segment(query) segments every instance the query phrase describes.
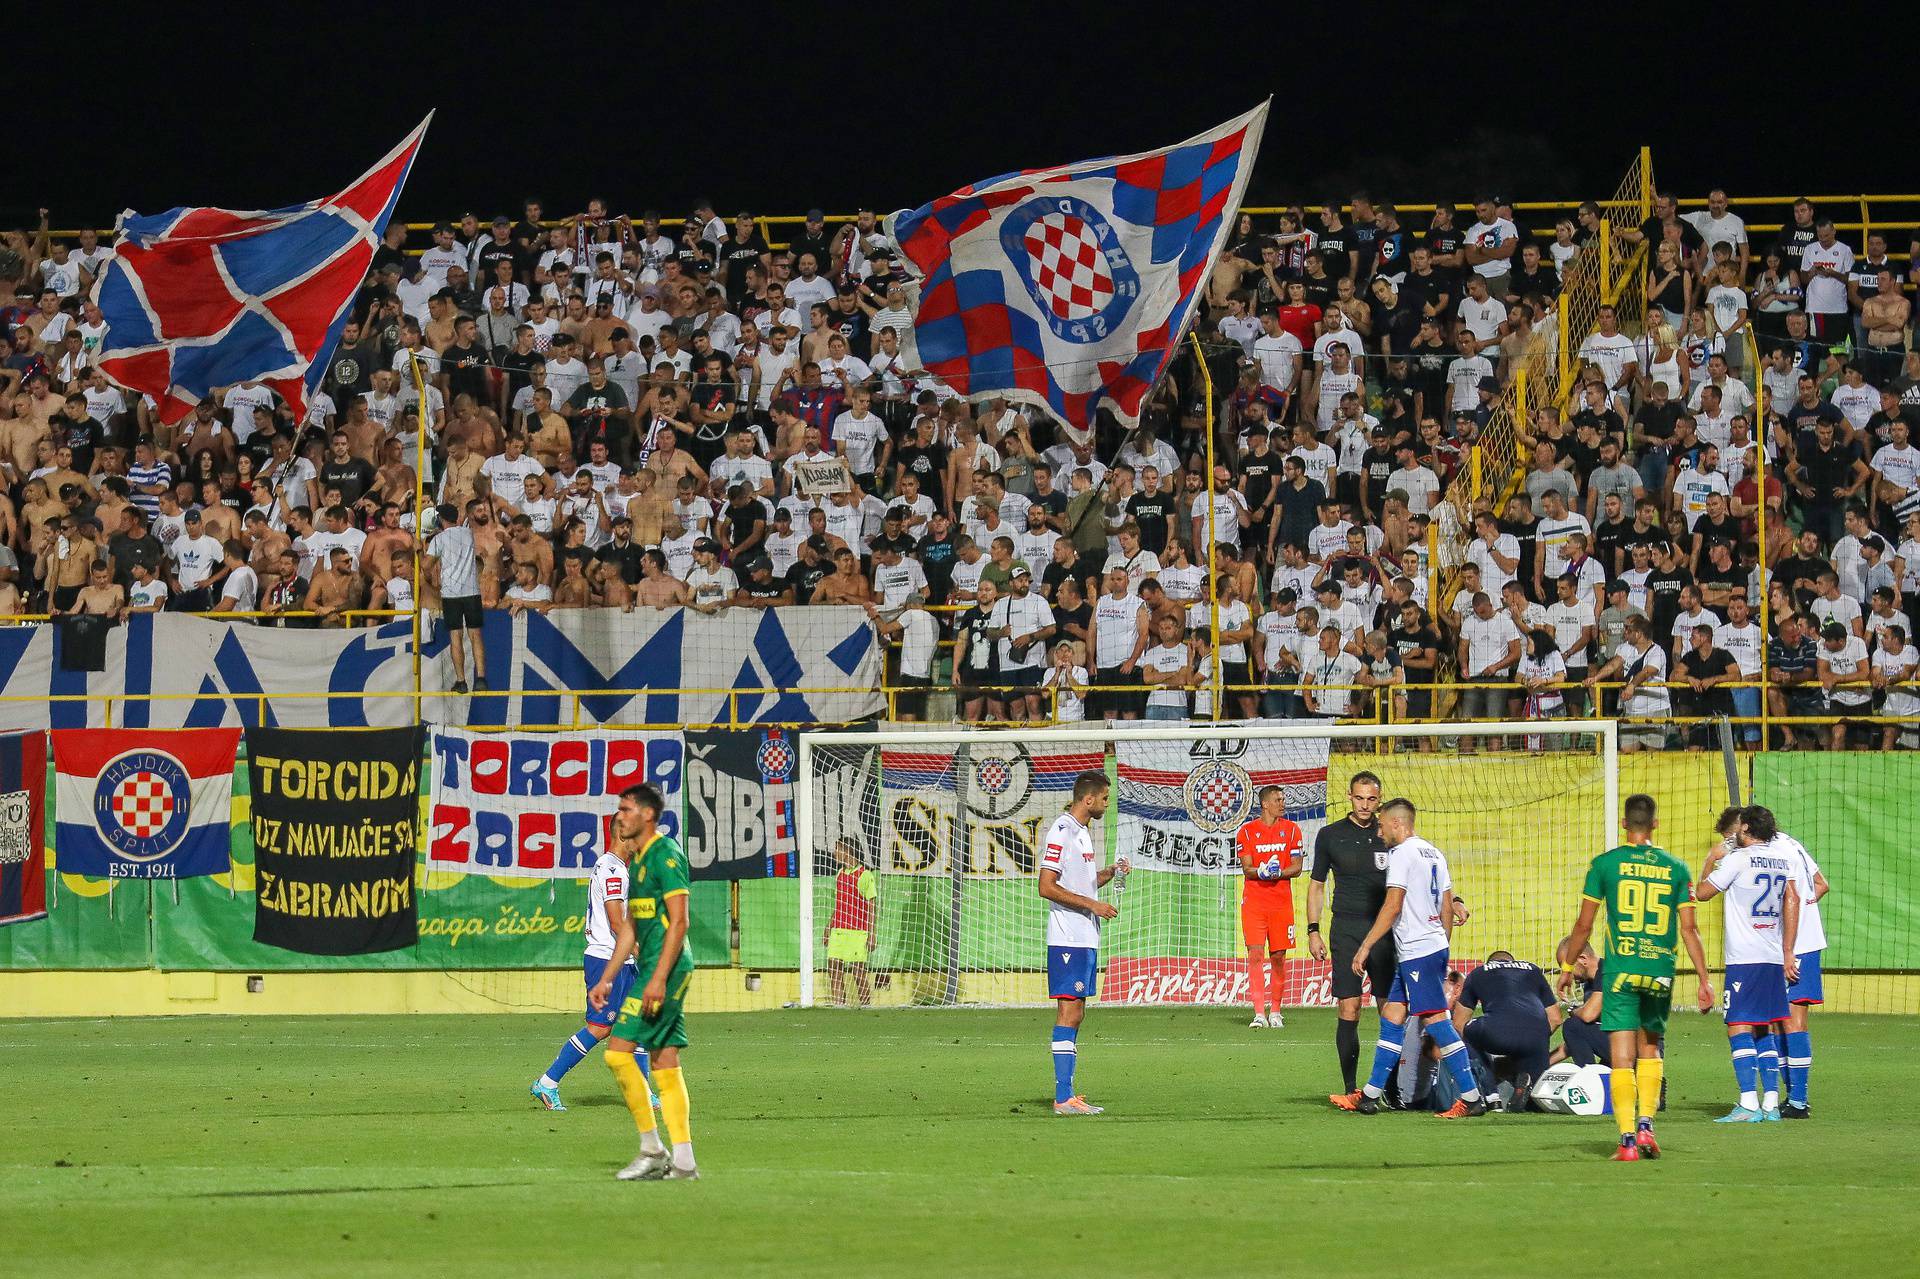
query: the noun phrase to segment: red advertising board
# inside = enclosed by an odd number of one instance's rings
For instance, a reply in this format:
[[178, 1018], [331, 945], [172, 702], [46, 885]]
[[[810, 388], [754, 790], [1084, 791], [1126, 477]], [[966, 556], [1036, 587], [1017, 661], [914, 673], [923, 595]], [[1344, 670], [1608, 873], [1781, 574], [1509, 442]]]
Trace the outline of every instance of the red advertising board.
[[[1099, 990], [1105, 1003], [1149, 1005], [1168, 1004], [1249, 1005], [1249, 982], [1245, 959], [1182, 957], [1116, 957], [1107, 959]], [[1328, 962], [1303, 958], [1289, 959], [1278, 1005], [1297, 1007], [1330, 1007], [1336, 1004], [1331, 992], [1331, 968]], [[1475, 961], [1452, 965], [1463, 973], [1478, 965]], [[1373, 992], [1363, 978], [1363, 995], [1370, 1000]]]

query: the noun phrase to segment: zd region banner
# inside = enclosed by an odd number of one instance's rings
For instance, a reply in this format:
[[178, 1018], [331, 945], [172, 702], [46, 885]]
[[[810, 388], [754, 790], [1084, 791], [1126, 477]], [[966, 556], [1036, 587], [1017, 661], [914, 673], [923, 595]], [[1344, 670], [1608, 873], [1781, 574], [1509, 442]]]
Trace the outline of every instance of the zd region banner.
[[352, 730], [249, 729], [247, 738], [257, 885], [254, 941], [296, 952], [319, 955], [357, 955], [409, 948], [418, 938], [414, 874], [419, 841], [420, 767], [424, 727]]

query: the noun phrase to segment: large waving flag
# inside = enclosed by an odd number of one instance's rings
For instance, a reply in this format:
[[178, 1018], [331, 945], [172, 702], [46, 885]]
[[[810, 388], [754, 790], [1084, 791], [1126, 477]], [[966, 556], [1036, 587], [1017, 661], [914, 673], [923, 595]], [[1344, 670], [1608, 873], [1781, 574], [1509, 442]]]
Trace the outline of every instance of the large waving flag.
[[996, 177], [888, 219], [887, 227], [922, 284], [914, 335], [922, 366], [971, 399], [997, 395], [1044, 406], [1071, 425], [1084, 428], [1103, 403], [1129, 426], [1137, 421], [1142, 400], [1161, 374], [1192, 315], [1214, 261], [1226, 241], [1257, 152], [1267, 110], [1266, 104], [1172, 148]]
[[149, 217], [125, 210], [118, 220], [114, 255], [93, 294], [109, 328], [98, 362], [111, 381], [130, 391], [154, 396], [166, 423], [182, 419], [215, 386], [259, 380], [281, 395], [301, 418], [308, 394], [318, 386], [431, 119], [430, 115], [381, 161], [340, 193], [299, 206], [251, 213], [212, 208], [178, 208]]

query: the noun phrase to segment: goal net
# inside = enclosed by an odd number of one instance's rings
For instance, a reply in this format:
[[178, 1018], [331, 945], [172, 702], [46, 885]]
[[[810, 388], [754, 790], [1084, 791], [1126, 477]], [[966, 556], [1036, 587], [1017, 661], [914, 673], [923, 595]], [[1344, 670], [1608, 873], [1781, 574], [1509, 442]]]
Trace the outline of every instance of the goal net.
[[[1619, 776], [1612, 721], [1553, 723], [1425, 726], [1218, 724], [1119, 726], [1030, 731], [954, 730], [807, 733], [801, 736], [797, 794], [800, 834], [799, 1001], [802, 1005], [870, 1003], [875, 1006], [1038, 1005], [1045, 1002], [1045, 905], [1036, 892], [1037, 846], [1084, 771], [1103, 770], [1112, 784], [1110, 805], [1093, 834], [1102, 865], [1125, 856], [1132, 871], [1101, 891], [1120, 913], [1102, 928], [1100, 998], [1108, 1003], [1229, 1005], [1247, 1002], [1248, 979], [1239, 909], [1244, 880], [1234, 852], [1234, 834], [1258, 810], [1257, 795], [1267, 785], [1281, 786], [1287, 815], [1304, 827], [1309, 871], [1314, 836], [1325, 822], [1346, 819], [1348, 779], [1364, 770], [1379, 776], [1384, 798], [1406, 797], [1418, 807], [1420, 833], [1442, 849], [1474, 918], [1455, 935], [1458, 958], [1469, 963], [1498, 948], [1545, 964], [1572, 918], [1586, 861], [1614, 842]], [[1307, 957], [1308, 873], [1292, 883], [1298, 939], [1278, 995], [1284, 1005], [1329, 1005], [1328, 966]]]

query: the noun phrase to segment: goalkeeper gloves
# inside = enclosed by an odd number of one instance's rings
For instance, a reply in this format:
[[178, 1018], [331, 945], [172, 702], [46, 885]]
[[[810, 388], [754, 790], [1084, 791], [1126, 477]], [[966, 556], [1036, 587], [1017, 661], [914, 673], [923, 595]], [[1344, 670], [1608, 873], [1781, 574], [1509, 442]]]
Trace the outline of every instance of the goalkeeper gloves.
[[1257, 870], [1257, 877], [1264, 881], [1274, 881], [1282, 878], [1282, 865], [1278, 855], [1273, 855], [1261, 864]]

